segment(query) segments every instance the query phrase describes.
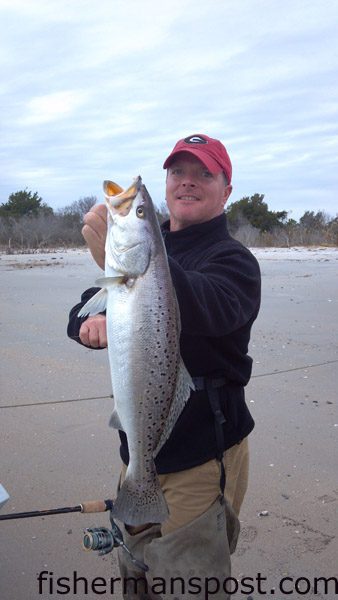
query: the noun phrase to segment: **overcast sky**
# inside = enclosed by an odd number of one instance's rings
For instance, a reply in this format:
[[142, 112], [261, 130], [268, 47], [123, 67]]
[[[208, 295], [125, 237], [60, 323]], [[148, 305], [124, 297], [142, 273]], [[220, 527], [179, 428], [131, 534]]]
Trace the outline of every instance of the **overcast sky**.
[[288, 210], [289, 216], [297, 219], [307, 210], [323, 210], [333, 216], [338, 214], [338, 0], [171, 0], [167, 3], [156, 0], [0, 0], [0, 93], [1, 97], [0, 168], [0, 203], [7, 201], [9, 194], [26, 188], [39, 193], [52, 208], [63, 207], [82, 197], [94, 195], [102, 201], [102, 181], [110, 178], [126, 188], [134, 175], [140, 174], [155, 202], [159, 204], [165, 200], [163, 163], [177, 139], [196, 133], [204, 133], [221, 139], [227, 148], [233, 162], [233, 201], [257, 192], [263, 194], [270, 210]]

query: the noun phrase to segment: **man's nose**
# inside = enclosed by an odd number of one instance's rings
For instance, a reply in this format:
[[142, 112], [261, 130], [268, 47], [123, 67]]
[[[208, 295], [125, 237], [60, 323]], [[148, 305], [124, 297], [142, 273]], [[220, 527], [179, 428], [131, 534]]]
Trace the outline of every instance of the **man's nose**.
[[196, 184], [195, 183], [193, 177], [189, 176], [191, 175], [185, 174], [182, 181], [182, 185], [189, 187], [195, 187]]

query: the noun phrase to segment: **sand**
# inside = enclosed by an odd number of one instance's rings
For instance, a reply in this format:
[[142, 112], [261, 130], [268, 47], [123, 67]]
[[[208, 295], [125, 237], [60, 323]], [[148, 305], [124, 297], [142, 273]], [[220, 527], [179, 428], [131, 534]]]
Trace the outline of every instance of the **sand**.
[[[253, 329], [250, 351], [254, 361], [252, 378], [247, 390], [247, 402], [256, 422], [255, 430], [250, 437], [251, 465], [249, 489], [241, 513], [242, 532], [233, 563], [233, 577], [241, 582], [244, 576], [256, 580], [253, 598], [334, 598], [333, 581], [326, 596], [322, 581], [317, 592], [302, 593], [314, 578], [337, 576], [337, 517], [338, 495], [337, 445], [338, 429], [337, 392], [338, 248], [293, 248], [289, 249], [252, 249], [261, 264], [263, 287], [262, 309]], [[118, 437], [107, 425], [112, 408], [107, 352], [86, 350], [66, 337], [68, 310], [78, 301], [83, 290], [91, 286], [100, 272], [84, 249], [29, 255], [1, 255], [1, 322], [0, 481], [10, 494], [10, 499], [1, 510], [1, 514], [14, 512], [77, 505], [86, 499], [113, 497], [119, 470]], [[108, 514], [84, 515], [76, 514], [0, 522], [0, 597], [9, 600], [31, 600], [58, 596], [57, 577], [83, 576], [90, 583], [97, 577], [118, 577], [115, 551], [102, 559], [81, 549], [83, 528], [94, 526], [109, 526]], [[76, 593], [63, 593], [66, 598], [97, 598], [102, 587], [85, 594], [85, 582], [79, 581]], [[250, 589], [239, 582], [236, 599], [249, 597]], [[49, 573], [40, 596], [37, 576], [42, 570]], [[283, 594], [277, 588], [282, 577], [294, 578], [284, 582], [286, 592], [298, 587], [293, 594]], [[122, 598], [118, 584], [113, 592], [101, 597]], [[257, 587], [257, 577], [261, 577], [260, 592]]]

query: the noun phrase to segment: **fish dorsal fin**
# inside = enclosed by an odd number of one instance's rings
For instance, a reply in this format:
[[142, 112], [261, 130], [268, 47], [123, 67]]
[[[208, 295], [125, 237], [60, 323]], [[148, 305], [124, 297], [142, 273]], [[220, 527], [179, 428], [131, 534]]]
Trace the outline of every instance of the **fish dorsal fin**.
[[192, 390], [194, 390], [194, 385], [191, 377], [181, 358], [179, 366], [179, 370], [177, 379], [175, 396], [170, 407], [168, 415], [158, 443], [153, 453], [155, 458], [162, 447], [169, 437], [176, 422], [190, 396]]

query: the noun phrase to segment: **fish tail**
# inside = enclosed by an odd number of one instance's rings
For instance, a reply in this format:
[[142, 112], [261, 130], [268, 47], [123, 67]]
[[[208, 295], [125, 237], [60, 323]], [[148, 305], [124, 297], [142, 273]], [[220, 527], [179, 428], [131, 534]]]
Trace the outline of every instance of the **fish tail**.
[[145, 483], [144, 481], [136, 481], [127, 475], [120, 489], [117, 497], [114, 503], [113, 515], [122, 522], [129, 525], [139, 525], [151, 523], [160, 523], [166, 520], [169, 514], [169, 510], [156, 473], [154, 477]]

